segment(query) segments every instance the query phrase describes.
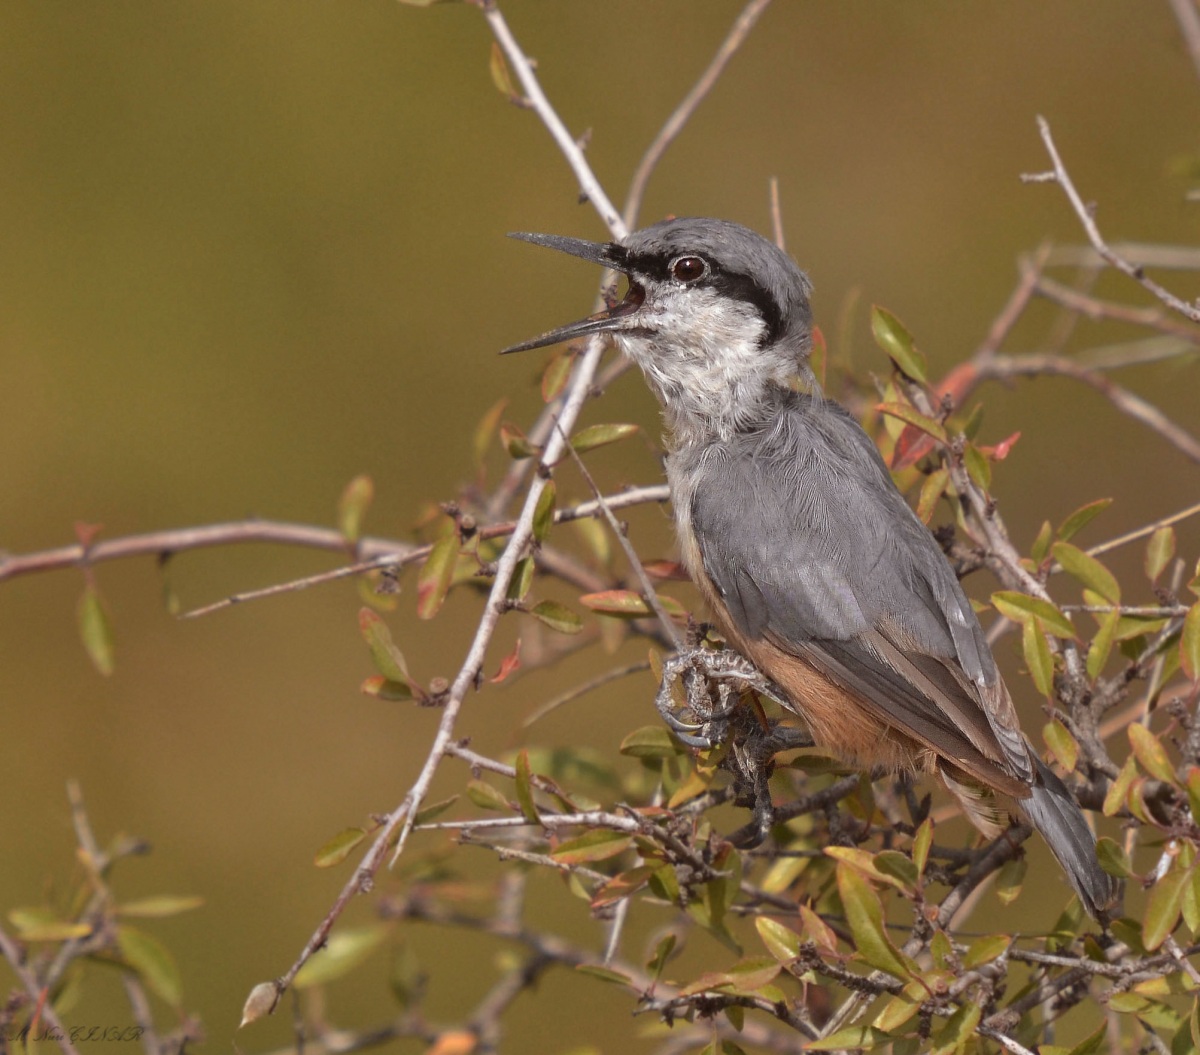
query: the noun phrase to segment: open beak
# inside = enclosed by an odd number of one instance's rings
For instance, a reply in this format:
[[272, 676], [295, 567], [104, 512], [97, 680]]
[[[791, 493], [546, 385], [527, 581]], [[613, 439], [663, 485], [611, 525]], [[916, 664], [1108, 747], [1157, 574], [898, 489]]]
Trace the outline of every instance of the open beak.
[[[621, 319], [637, 310], [644, 301], [644, 289], [632, 281], [625, 298], [615, 305], [581, 320], [557, 328], [532, 339], [503, 349], [501, 354], [530, 350], [579, 338], [614, 329], [618, 326]], [[512, 233], [511, 237], [558, 250], [620, 272], [625, 273], [624, 249], [617, 243], [597, 243], [561, 236], [532, 233]]]

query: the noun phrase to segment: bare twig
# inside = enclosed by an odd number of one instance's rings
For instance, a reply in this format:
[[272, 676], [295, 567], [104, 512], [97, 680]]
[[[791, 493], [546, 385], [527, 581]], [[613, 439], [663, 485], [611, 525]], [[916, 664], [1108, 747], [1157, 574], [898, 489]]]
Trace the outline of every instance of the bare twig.
[[666, 122], [644, 154], [631, 181], [624, 209], [625, 222], [631, 228], [636, 226], [641, 206], [649, 179], [665, 152], [689, 120], [699, 105], [718, 80], [732, 57], [742, 45], [771, 0], [749, 0], [710, 63]]
[[1048, 122], [1041, 115], [1037, 119], [1040, 134], [1052, 162], [1052, 171], [1021, 176], [1027, 182], [1057, 182], [1066, 195], [1090, 242], [1100, 256], [1109, 264], [1137, 282], [1169, 308], [1194, 322], [1200, 322], [1200, 308], [1181, 299], [1147, 276], [1143, 266], [1132, 263], [1109, 247], [1103, 238], [1095, 221], [1092, 209], [1083, 201], [1073, 183], [1054, 142]]
[[1200, 11], [1198, 11], [1194, 0], [1168, 0], [1169, 5], [1178, 23], [1183, 40], [1196, 71], [1200, 76]]

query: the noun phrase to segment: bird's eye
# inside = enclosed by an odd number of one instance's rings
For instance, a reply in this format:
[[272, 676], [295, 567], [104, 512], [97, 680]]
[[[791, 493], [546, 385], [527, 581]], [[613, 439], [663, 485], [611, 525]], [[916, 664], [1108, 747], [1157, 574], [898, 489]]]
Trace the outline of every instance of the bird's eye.
[[683, 256], [673, 261], [670, 266], [670, 272], [677, 281], [684, 283], [692, 283], [704, 277], [708, 271], [708, 266], [702, 258], [695, 256]]

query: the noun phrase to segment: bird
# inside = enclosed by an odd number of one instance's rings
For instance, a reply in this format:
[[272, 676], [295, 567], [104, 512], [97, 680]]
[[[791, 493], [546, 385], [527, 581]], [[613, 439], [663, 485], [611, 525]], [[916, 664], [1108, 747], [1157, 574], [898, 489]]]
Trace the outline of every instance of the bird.
[[1088, 914], [1098, 919], [1120, 897], [1120, 886], [1098, 863], [1094, 836], [1073, 796], [1027, 741], [981, 625], [941, 547], [900, 494], [876, 446], [851, 413], [820, 390], [809, 366], [813, 327], [810, 280], [785, 251], [747, 227], [717, 218], [670, 218], [608, 243], [530, 232], [511, 236], [610, 268], [628, 279], [624, 297], [597, 313], [503, 350], [512, 353], [603, 333], [639, 368], [662, 408], [667, 430], [665, 467], [682, 561], [729, 644], [763, 676], [773, 695], [804, 720], [816, 745], [853, 767], [872, 772], [934, 773], [960, 802], [976, 827], [992, 837], [1004, 829], [1000, 819], [1012, 804], [1042, 834]]

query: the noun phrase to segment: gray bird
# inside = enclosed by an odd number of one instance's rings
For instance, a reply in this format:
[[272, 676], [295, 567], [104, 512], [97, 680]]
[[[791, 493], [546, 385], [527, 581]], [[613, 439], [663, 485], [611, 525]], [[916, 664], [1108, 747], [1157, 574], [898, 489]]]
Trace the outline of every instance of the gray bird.
[[846, 409], [821, 394], [807, 366], [811, 339], [810, 280], [782, 250], [746, 227], [713, 218], [682, 218], [661, 222], [610, 244], [535, 233], [513, 236], [614, 269], [628, 277], [628, 292], [615, 306], [505, 350], [521, 351], [603, 332], [640, 368], [663, 409], [669, 430], [666, 466], [682, 559], [729, 642], [764, 675], [783, 703], [805, 719], [815, 743], [858, 768], [937, 773], [977, 826], [991, 836], [1001, 831], [999, 803], [1014, 803], [1046, 840], [1088, 912], [1095, 918], [1118, 898], [1119, 886], [1097, 863], [1094, 837], [1069, 790], [1031, 749], [972, 607], [938, 545], [898, 492], [874, 444]]

